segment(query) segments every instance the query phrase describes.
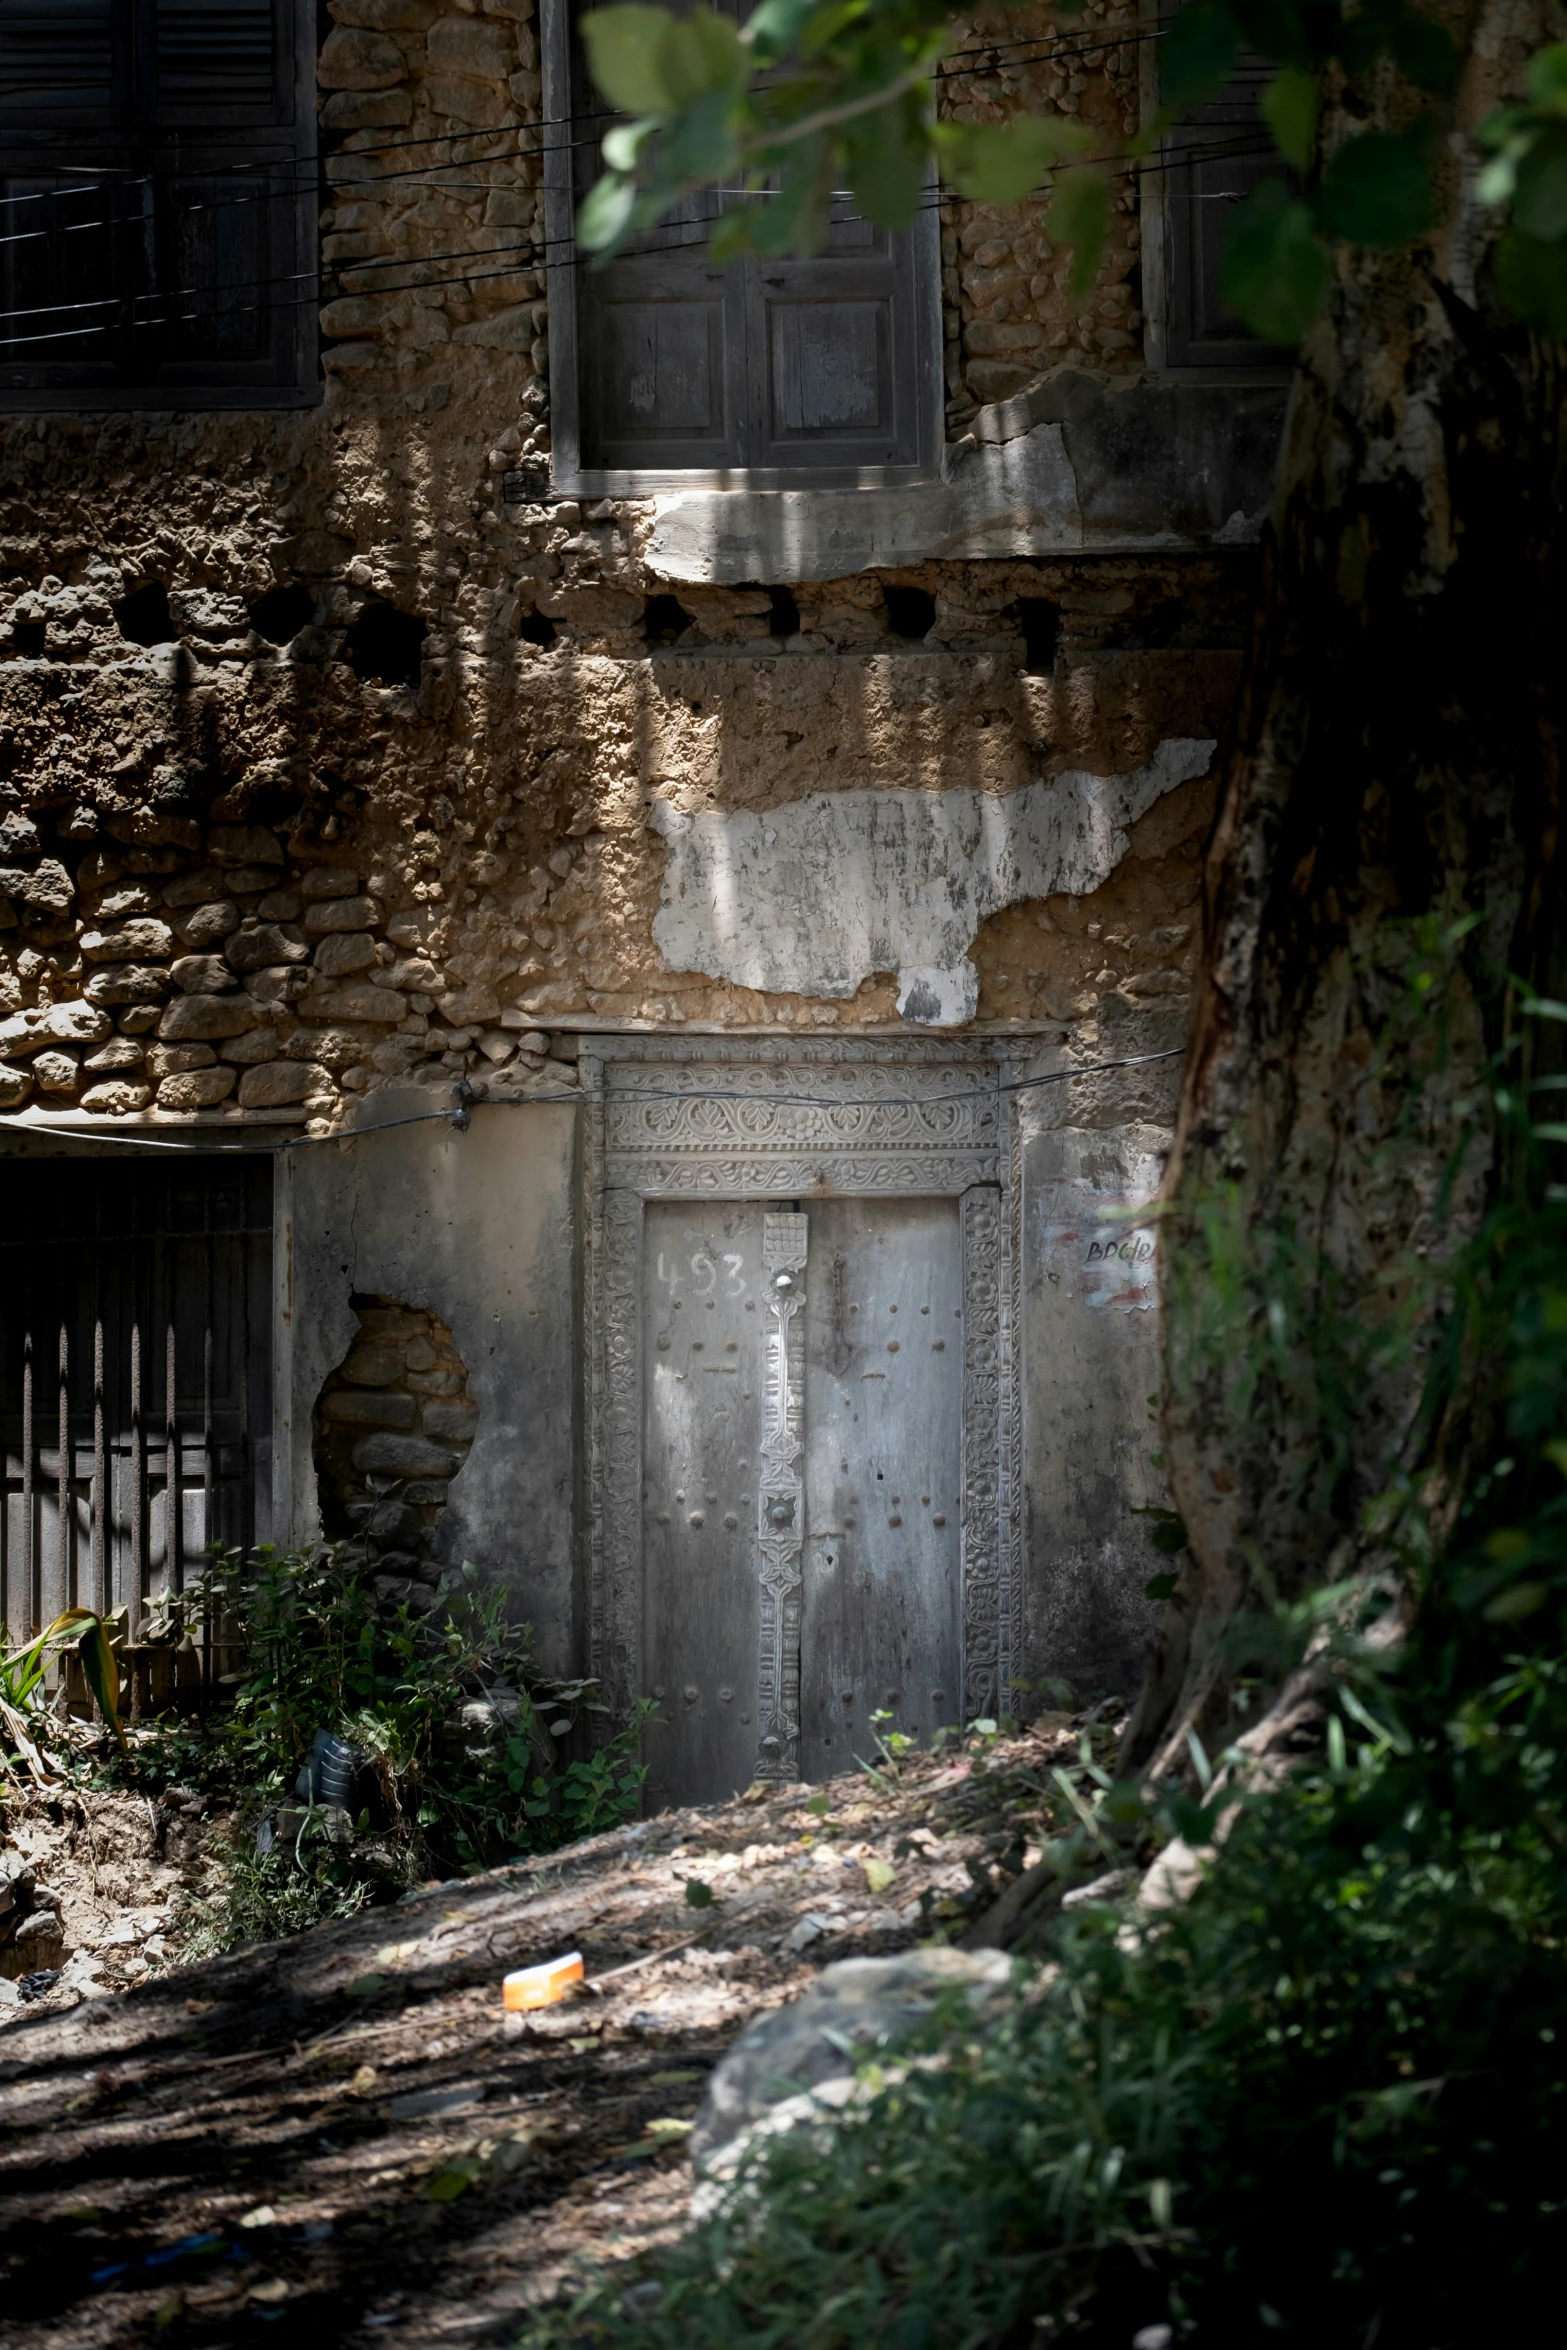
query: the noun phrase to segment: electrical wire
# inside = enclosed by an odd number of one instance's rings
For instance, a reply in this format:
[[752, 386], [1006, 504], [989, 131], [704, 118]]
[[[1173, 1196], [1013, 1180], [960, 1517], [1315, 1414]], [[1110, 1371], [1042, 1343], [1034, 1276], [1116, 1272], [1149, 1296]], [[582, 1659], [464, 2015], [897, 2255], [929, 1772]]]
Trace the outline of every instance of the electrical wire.
[[[993, 62], [970, 68], [955, 67], [949, 59], [940, 61], [931, 73], [934, 80], [982, 79], [1027, 64], [1048, 62], [1056, 56], [1091, 57], [1096, 50], [1130, 46], [1165, 38], [1167, 27], [1135, 24], [1101, 30], [1086, 28], [1055, 37], [1023, 36], [1011, 43], [977, 41], [950, 53], [950, 57], [984, 56]], [[616, 120], [616, 108], [581, 108], [568, 115], [541, 117], [538, 122], [496, 131], [475, 128], [418, 134], [357, 148], [341, 147], [295, 159], [300, 167], [315, 170], [331, 156], [391, 154], [415, 147], [499, 137], [526, 139], [553, 127]], [[0, 205], [15, 205], [49, 201], [61, 191], [35, 191], [0, 197]], [[258, 169], [253, 159], [213, 167], [200, 176], [212, 177]], [[597, 143], [597, 133], [590, 139], [546, 143], [528, 152], [544, 153]], [[125, 189], [154, 184], [154, 174], [115, 178], [112, 184]], [[424, 170], [466, 167], [454, 164], [416, 167], [414, 174], [380, 174], [377, 181], [418, 174]], [[112, 172], [115, 166], [57, 166], [72, 172]], [[469, 159], [465, 162], [509, 160], [504, 156]]]
[[[1020, 1079], [998, 1079], [993, 1086], [964, 1088], [943, 1094], [869, 1096], [757, 1093], [734, 1088], [617, 1088], [601, 1097], [605, 1105], [629, 1101], [736, 1101], [819, 1108], [925, 1108], [966, 1101], [986, 1101], [1056, 1083], [1184, 1056], [1184, 1045], [1153, 1052], [1088, 1063]], [[413, 1124], [440, 1123], [464, 1131], [470, 1097], [464, 1097], [462, 1087], [453, 1087], [459, 1097], [450, 1110], [418, 1113], [331, 1135], [297, 1135], [274, 1143], [198, 1145], [216, 1154], [256, 1156], [320, 1144], [344, 1144]], [[7, 1115], [0, 1118], [0, 1128], [27, 1134], [62, 1134], [124, 1148], [188, 1151], [194, 1147], [184, 1142], [43, 1123]], [[477, 1104], [482, 1107], [533, 1107], [541, 1104], [589, 1107], [589, 1098], [578, 1088]]]
[[[340, 281], [374, 270], [409, 269], [422, 272], [450, 263], [459, 265], [451, 278], [434, 281], [421, 274], [398, 283], [358, 284], [350, 290], [357, 294], [386, 294], [536, 272], [539, 256], [561, 246], [571, 247], [574, 266], [587, 268], [590, 259], [576, 251], [573, 235], [530, 240], [528, 247], [466, 248], [425, 256], [389, 256], [322, 266]], [[328, 298], [312, 293], [269, 303], [231, 304], [180, 313], [172, 320], [140, 317], [60, 330], [52, 335], [19, 334], [5, 339], [19, 346], [159, 326], [319, 303]], [[1183, 147], [1176, 158], [1099, 156], [1080, 160], [1106, 165], [1128, 174], [1191, 168], [1194, 164], [1215, 161], [1268, 159], [1275, 151], [1271, 143]], [[73, 304], [50, 304], [0, 310], [0, 324], [30, 317], [59, 317], [126, 304], [178, 301], [199, 290], [190, 288], [171, 293], [112, 294]], [[630, 258], [646, 258], [705, 246], [713, 224], [704, 224], [694, 233], [638, 245]], [[236, 293], [315, 282], [323, 270], [316, 267], [272, 277], [237, 280], [221, 291]], [[951, 193], [939, 193], [921, 200], [917, 214], [948, 210], [968, 200]], [[473, 271], [469, 263], [505, 256], [505, 267], [490, 271]], [[1193, 202], [1223, 200], [1222, 195], [1191, 198]], [[1032, 195], [1049, 193], [1042, 182]]]
[[[599, 108], [494, 132], [474, 130], [421, 134], [405, 141], [387, 142], [359, 149], [345, 147], [294, 159], [294, 169], [311, 177], [252, 196], [201, 201], [169, 208], [168, 218], [288, 199], [319, 179], [321, 163], [341, 154], [370, 155], [399, 151], [408, 145], [424, 146], [483, 138], [531, 139], [549, 128], [618, 119], [614, 110]], [[1048, 62], [1055, 54], [1090, 55], [1100, 47], [1132, 45], [1141, 40], [1164, 38], [1164, 28], [1128, 30], [1123, 39], [1109, 40], [1087, 33], [1054, 43], [1043, 41], [1005, 45], [1018, 50], [1030, 45], [1037, 54], [1013, 59], [1011, 66], [999, 64], [959, 70], [943, 66], [935, 69], [933, 80], [983, 79], [1021, 64]], [[344, 186], [363, 185], [380, 186], [396, 179], [423, 182], [428, 172], [469, 168], [476, 162], [500, 163], [599, 145], [599, 133], [590, 136], [558, 141], [541, 140], [537, 147], [516, 149], [510, 153], [411, 167], [408, 172], [376, 174], [366, 183], [344, 182]], [[102, 222], [70, 224], [70, 228], [19, 232], [0, 238], [0, 246], [92, 228], [117, 225], [106, 217]], [[205, 178], [264, 170], [276, 179], [283, 167], [248, 159], [198, 174]], [[0, 203], [57, 201], [79, 190], [37, 191], [24, 196], [0, 197]], [[119, 192], [154, 185], [162, 175], [147, 174], [106, 183]], [[1000, 58], [1007, 50], [987, 45], [978, 52]], [[489, 192], [492, 183], [478, 183], [473, 192]], [[426, 182], [438, 188], [446, 184]], [[85, 171], [93, 167], [72, 167]]]

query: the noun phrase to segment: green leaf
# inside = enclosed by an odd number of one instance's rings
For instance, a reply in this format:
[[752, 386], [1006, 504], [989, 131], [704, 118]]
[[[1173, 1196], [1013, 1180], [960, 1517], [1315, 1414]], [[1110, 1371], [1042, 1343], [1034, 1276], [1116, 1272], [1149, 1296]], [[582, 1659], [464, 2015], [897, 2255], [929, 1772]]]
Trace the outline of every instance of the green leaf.
[[1241, 30], [1228, 0], [1194, 0], [1170, 21], [1159, 45], [1159, 72], [1161, 95], [1165, 106], [1178, 115], [1219, 94], [1235, 69], [1241, 50]]
[[925, 191], [926, 151], [923, 127], [917, 116], [900, 111], [867, 116], [847, 126], [844, 139], [845, 175], [859, 213], [878, 226], [896, 230], [909, 226], [920, 210]]
[[[749, 69], [749, 55], [732, 20], [699, 6], [671, 23], [658, 57], [661, 83], [674, 97], [674, 111], [692, 107], [705, 98], [715, 96], [729, 101], [744, 88]], [[649, 97], [644, 94], [629, 111], [649, 112]]]
[[630, 123], [616, 124], [603, 139], [603, 154], [606, 163], [613, 172], [630, 174], [636, 172], [641, 149], [649, 135], [658, 127], [660, 117], [649, 115]]
[[424, 2192], [430, 2200], [438, 2202], [452, 2201], [477, 2183], [483, 2167], [473, 2159], [459, 2158], [433, 2173], [426, 2182]]
[[1553, 126], [1546, 128], [1517, 163], [1512, 224], [1527, 237], [1548, 242], [1567, 236], [1567, 126]]
[[1530, 102], [1538, 111], [1567, 118], [1567, 44], [1557, 43], [1548, 46], [1536, 54], [1528, 69], [1527, 86]]
[[1551, 1586], [1539, 1581], [1525, 1581], [1513, 1585], [1496, 1596], [1483, 1610], [1484, 1616], [1491, 1621], [1507, 1624], [1525, 1619], [1547, 1604], [1552, 1595]]
[[1077, 299], [1090, 289], [1098, 272], [1108, 225], [1111, 191], [1106, 173], [1093, 166], [1079, 165], [1061, 174], [1056, 180], [1055, 191], [1046, 222], [1046, 235], [1054, 242], [1075, 248], [1068, 290]]
[[863, 1871], [868, 1889], [874, 1895], [881, 1895], [894, 1883], [896, 1871], [892, 1863], [882, 1858], [872, 1857], [863, 1862]]
[[590, 11], [580, 21], [591, 76], [608, 103], [627, 115], [639, 116], [649, 112], [666, 115], [677, 111], [678, 100], [664, 78], [662, 62], [665, 44], [677, 21], [667, 9], [629, 3]]
[[815, 253], [825, 240], [831, 200], [831, 152], [826, 138], [809, 141], [788, 152], [775, 189], [764, 204], [740, 208], [748, 232], [744, 243], [763, 255]]
[[634, 180], [611, 172], [597, 180], [580, 208], [576, 225], [577, 242], [588, 252], [604, 252], [613, 247], [629, 228], [635, 211], [638, 191]]
[[1019, 202], [1037, 186], [1048, 170], [1082, 150], [1091, 135], [1067, 119], [1020, 116], [1008, 123], [979, 125], [944, 122], [933, 125], [929, 134], [946, 179], [972, 201], [1001, 205]]
[[1282, 156], [1299, 170], [1305, 170], [1312, 158], [1319, 107], [1319, 89], [1316, 75], [1295, 67], [1285, 67], [1272, 81], [1262, 99], [1262, 113]]
[[1395, 249], [1426, 233], [1434, 217], [1434, 201], [1426, 140], [1371, 131], [1347, 140], [1329, 159], [1317, 197], [1317, 217], [1324, 231], [1352, 243], [1382, 249]]
[[1401, 71], [1420, 87], [1435, 93], [1446, 93], [1455, 85], [1459, 68], [1459, 58], [1453, 40], [1444, 27], [1425, 17], [1405, 14], [1394, 29], [1389, 45], [1392, 56]]
[[[1502, 236], [1495, 251], [1496, 286], [1505, 306], [1523, 323], [1556, 340], [1567, 339], [1567, 243], [1540, 241], [1513, 229]], [[1537, 1127], [1538, 1137], [1555, 1140], [1567, 1139], [1567, 1128]], [[1539, 1013], [1546, 1008], [1538, 1004], [1527, 1007]]]
[[1177, 1588], [1178, 1578], [1174, 1572], [1165, 1572], [1150, 1578], [1144, 1585], [1145, 1595], [1150, 1601], [1159, 1602], [1169, 1601]]
[[757, 59], [770, 60], [783, 56], [793, 48], [802, 29], [816, 10], [819, 0], [762, 0], [742, 28], [742, 37], [749, 43]]
[[1220, 293], [1226, 306], [1261, 338], [1287, 347], [1297, 342], [1320, 311], [1330, 278], [1329, 257], [1306, 206], [1292, 201], [1283, 181], [1264, 180], [1235, 209], [1226, 225], [1220, 273]]
[[102, 1617], [94, 1616], [79, 1642], [77, 1651], [90, 1689], [106, 1722], [112, 1730], [122, 1751], [126, 1751], [127, 1745], [119, 1714], [119, 1680], [117, 1664]]
[[695, 1879], [686, 1880], [684, 1897], [687, 1905], [696, 1910], [705, 1910], [715, 1906], [715, 1897], [711, 1889], [705, 1882]]

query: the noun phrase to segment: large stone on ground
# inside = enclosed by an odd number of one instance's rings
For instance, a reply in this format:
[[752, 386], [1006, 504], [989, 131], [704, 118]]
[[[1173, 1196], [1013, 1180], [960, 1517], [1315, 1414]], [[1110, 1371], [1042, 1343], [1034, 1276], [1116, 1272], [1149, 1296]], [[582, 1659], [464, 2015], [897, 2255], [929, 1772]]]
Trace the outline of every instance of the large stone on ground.
[[[1013, 1963], [1001, 1953], [927, 1948], [883, 1958], [852, 1958], [828, 1966], [798, 2001], [758, 2018], [741, 2036], [716, 2069], [689, 2142], [693, 2158], [702, 2163], [788, 2101], [799, 2101], [798, 2119], [810, 2119], [814, 2103], [808, 2093], [853, 2076], [859, 2059], [911, 2032], [929, 2018], [941, 1998], [956, 1995], [980, 2010], [997, 2002], [1012, 1979]], [[843, 2099], [823, 2100], [823, 2113]]]

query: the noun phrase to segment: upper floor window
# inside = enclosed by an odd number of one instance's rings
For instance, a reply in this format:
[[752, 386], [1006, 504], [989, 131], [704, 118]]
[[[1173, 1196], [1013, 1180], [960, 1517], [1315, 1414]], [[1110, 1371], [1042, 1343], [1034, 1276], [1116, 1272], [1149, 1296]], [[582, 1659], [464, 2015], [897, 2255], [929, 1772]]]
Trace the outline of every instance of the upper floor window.
[[934, 186], [928, 209], [910, 230], [888, 233], [838, 206], [821, 253], [807, 260], [748, 257], [723, 269], [710, 265], [706, 243], [718, 211], [739, 192], [694, 195], [634, 247], [598, 269], [571, 247], [571, 219], [599, 170], [599, 141], [608, 123], [586, 77], [573, 28], [574, 0], [542, 0], [546, 120], [571, 125], [548, 149], [553, 470], [557, 487], [603, 493], [700, 482], [755, 487], [841, 486], [912, 480], [936, 468], [941, 440], [939, 258]]
[[314, 397], [317, 337], [314, 302], [314, 49], [308, 0], [0, 0], [0, 402], [13, 407], [207, 407], [293, 404]]
[[[1259, 59], [1244, 60], [1219, 97], [1193, 110], [1166, 136], [1156, 168], [1144, 173], [1142, 201], [1145, 344], [1149, 365], [1170, 369], [1285, 370], [1293, 363], [1289, 354], [1255, 336], [1226, 309], [1219, 287], [1225, 225], [1234, 208], [1264, 178], [1286, 171], [1261, 115], [1261, 96], [1274, 69]], [[1143, 102], [1146, 119], [1159, 105], [1158, 41], [1143, 42]]]

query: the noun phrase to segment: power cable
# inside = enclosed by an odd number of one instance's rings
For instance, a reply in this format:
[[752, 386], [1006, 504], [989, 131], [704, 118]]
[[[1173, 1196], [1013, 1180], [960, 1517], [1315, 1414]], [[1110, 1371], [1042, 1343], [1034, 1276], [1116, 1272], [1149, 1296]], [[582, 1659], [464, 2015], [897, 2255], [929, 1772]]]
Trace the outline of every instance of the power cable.
[[[481, 138], [529, 139], [551, 127], [619, 119], [613, 109], [595, 109], [570, 116], [544, 118], [540, 123], [518, 125], [502, 132], [475, 130], [422, 134], [405, 141], [389, 142], [358, 149], [343, 147], [293, 159], [292, 168], [318, 181], [322, 164], [333, 156], [386, 154], [410, 146], [425, 146]], [[406, 172], [377, 174], [366, 184], [378, 186], [400, 179], [422, 180], [428, 172], [469, 168], [476, 162], [521, 161], [529, 155], [567, 152], [599, 144], [598, 133], [588, 137], [542, 143], [506, 154], [469, 158], [415, 167]], [[171, 208], [171, 217], [279, 200], [300, 192], [309, 184], [302, 176], [293, 187], [281, 187], [253, 196], [201, 201]], [[267, 171], [274, 179], [290, 166], [245, 160], [196, 175], [208, 178], [233, 173]], [[71, 228], [20, 232], [0, 238], [0, 244], [23, 242], [92, 227], [117, 225], [106, 217], [102, 222], [71, 224]], [[0, 203], [49, 202], [84, 191], [65, 189], [32, 192], [22, 196], [0, 197]], [[983, 79], [1006, 67], [991, 66], [956, 71], [937, 68], [933, 79]], [[167, 172], [102, 182], [118, 192], [155, 185]], [[1037, 55], [1017, 60], [1022, 63], [1044, 62], [1068, 45], [1044, 43]], [[1163, 38], [1163, 31], [1131, 34], [1128, 39]], [[1085, 54], [1097, 47], [1126, 45], [1090, 39]], [[489, 192], [490, 183], [480, 183], [475, 192]]]
[[[462, 248], [432, 255], [373, 257], [268, 277], [237, 280], [219, 291], [236, 293], [315, 281], [323, 272], [340, 280], [377, 270], [412, 269], [420, 272], [448, 264], [458, 265], [454, 277], [439, 281], [418, 275], [401, 283], [358, 285], [349, 290], [361, 294], [386, 294], [536, 272], [539, 257], [560, 246], [572, 247], [575, 266], [588, 268], [589, 258], [575, 251], [575, 238], [570, 235], [530, 240], [527, 247]], [[15, 335], [9, 341], [26, 344], [141, 329], [258, 311], [321, 303], [322, 297], [313, 293], [268, 303], [232, 304], [179, 313], [176, 319], [136, 318], [62, 330], [54, 335]], [[1078, 159], [1130, 174], [1182, 169], [1199, 162], [1266, 159], [1276, 151], [1270, 143], [1184, 147], [1176, 158], [1105, 155]], [[76, 303], [39, 305], [0, 310], [0, 323], [33, 317], [53, 318], [132, 303], [179, 301], [181, 291], [134, 294], [116, 293]], [[638, 245], [631, 259], [695, 249], [707, 243], [713, 223], [694, 233]], [[969, 200], [954, 194], [940, 192], [921, 201], [917, 214], [948, 210]], [[507, 266], [491, 271], [474, 271], [466, 264], [505, 256]], [[1192, 201], [1227, 200], [1222, 193]], [[1036, 196], [1049, 192], [1043, 183], [1030, 193]]]

